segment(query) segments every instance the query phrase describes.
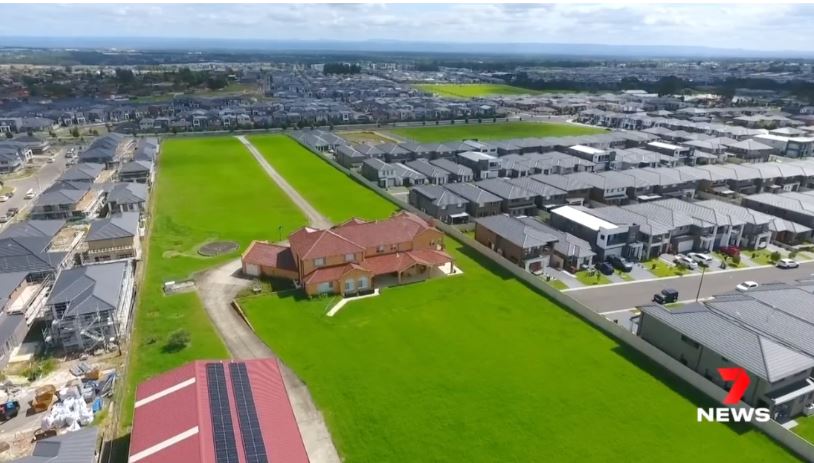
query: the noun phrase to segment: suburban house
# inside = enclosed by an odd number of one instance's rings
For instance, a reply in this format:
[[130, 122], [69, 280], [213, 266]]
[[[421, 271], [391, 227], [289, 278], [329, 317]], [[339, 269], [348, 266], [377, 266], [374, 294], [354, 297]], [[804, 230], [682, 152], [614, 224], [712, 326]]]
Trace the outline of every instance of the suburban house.
[[535, 194], [516, 185], [510, 182], [506, 179], [498, 178], [487, 179], [475, 183], [475, 185], [501, 198], [501, 208], [502, 212], [515, 216], [526, 215], [534, 215], [536, 212], [536, 204], [537, 200]]
[[361, 165], [361, 174], [367, 179], [375, 183], [382, 188], [388, 188], [401, 185], [400, 179], [396, 174], [396, 169], [390, 164], [376, 158], [370, 158], [364, 160]]
[[79, 163], [93, 163], [102, 164], [108, 169], [117, 166], [125, 155], [135, 147], [134, 139], [125, 135], [117, 133], [109, 133], [98, 138], [91, 143], [86, 150], [79, 154]]
[[133, 160], [122, 165], [118, 171], [118, 179], [122, 182], [133, 182], [151, 184], [153, 180], [154, 172], [154, 167], [152, 162], [140, 160]]
[[562, 206], [551, 211], [550, 224], [557, 229], [570, 233], [590, 243], [600, 260], [604, 260], [611, 256], [621, 256], [639, 259], [642, 253], [642, 243], [636, 240], [638, 232], [638, 226], [621, 223], [617, 224], [606, 221], [593, 214], [591, 209], [571, 206]]
[[409, 193], [409, 203], [421, 211], [446, 223], [455, 224], [467, 223], [469, 219], [469, 215], [466, 211], [468, 201], [439, 185], [420, 185], [411, 189]]
[[37, 440], [30, 456], [8, 461], [10, 463], [96, 463], [100, 461], [99, 443], [100, 431], [99, 426], [86, 426], [78, 430]]
[[559, 233], [553, 230], [538, 221], [538, 226], [524, 222], [520, 219], [504, 214], [476, 219], [475, 239], [517, 265], [532, 273], [541, 273], [543, 269], [549, 265], [549, 259], [554, 244], [559, 238]]
[[120, 337], [127, 336], [131, 309], [133, 302], [133, 268], [132, 263], [121, 261], [63, 269], [58, 275], [46, 303], [46, 314], [53, 341], [56, 345], [68, 351], [84, 352], [118, 343]]
[[565, 204], [567, 199], [567, 193], [564, 191], [545, 183], [539, 182], [529, 177], [506, 179], [509, 183], [530, 192], [534, 195], [536, 206], [541, 209], [548, 210], [554, 207]]
[[68, 182], [56, 183], [52, 188], [45, 191], [38, 197], [31, 209], [30, 218], [35, 219], [83, 219], [94, 215], [101, 205], [102, 196], [99, 190], [89, 184], [76, 184], [72, 182], [71, 189], [67, 187]]
[[442, 158], [430, 160], [429, 163], [450, 172], [450, 182], [470, 182], [474, 180], [474, 174], [472, 169], [466, 166], [451, 161], [451, 160]]
[[148, 195], [148, 187], [146, 184], [129, 182], [127, 183], [116, 183], [109, 187], [105, 200], [108, 209], [108, 213], [112, 214], [126, 212], [143, 212], [146, 210]]
[[501, 198], [470, 183], [452, 183], [443, 186], [448, 190], [467, 201], [466, 210], [470, 217], [476, 218], [499, 214], [501, 210], [502, 202]]
[[766, 161], [769, 157], [775, 151], [773, 147], [752, 139], [748, 139], [734, 143], [728, 145], [727, 153], [744, 160], [750, 162]]
[[98, 181], [105, 167], [103, 164], [89, 163], [82, 163], [80, 164], [76, 164], [70, 167], [60, 176], [59, 181], [78, 182], [93, 183]]
[[501, 166], [501, 160], [497, 156], [476, 151], [464, 151], [455, 155], [455, 161], [458, 163], [468, 167], [473, 171], [475, 179], [480, 180], [489, 179], [498, 177]]
[[[326, 230], [321, 230], [305, 227], [289, 235], [289, 246], [277, 245], [254, 241], [242, 256], [243, 272], [251, 277], [270, 276], [295, 280], [309, 296], [328, 294], [352, 295], [372, 291], [375, 286], [425, 279], [438, 272], [451, 274], [453, 258], [444, 251], [443, 234], [428, 222], [412, 213], [401, 212], [387, 219], [370, 222], [359, 219], [353, 219]], [[449, 267], [445, 273], [443, 267]]]
[[667, 309], [659, 304], [641, 307], [642, 316], [638, 323], [638, 335], [696, 372], [725, 389], [729, 387], [717, 373], [717, 368], [737, 366], [746, 369], [751, 380], [742, 400], [752, 406], [769, 408], [773, 419], [782, 423], [801, 414], [814, 403], [814, 380], [810, 379], [814, 371], [814, 317], [808, 309], [814, 302], [809, 281], [791, 284], [781, 283], [763, 285], [745, 293], [719, 295], [710, 301], [691, 303], [678, 308]]
[[139, 384], [136, 390], [128, 461], [132, 463], [209, 462], [259, 463], [264, 462], [309, 463], [309, 459], [284, 381], [280, 362], [275, 358], [235, 361], [212, 361], [198, 360], [155, 376]]
[[139, 258], [140, 254], [139, 228], [140, 222], [140, 212], [124, 212], [102, 219], [98, 219], [91, 222], [89, 230], [84, 239], [84, 244], [81, 254], [82, 261], [88, 263], [102, 262], [112, 260]]
[[21, 169], [30, 161], [32, 153], [30, 149], [15, 142], [0, 142], [0, 173], [12, 173]]
[[425, 159], [417, 159], [402, 164], [409, 168], [423, 175], [427, 179], [427, 183], [438, 185], [442, 185], [449, 182], [452, 174], [448, 171], [442, 168], [432, 164]]

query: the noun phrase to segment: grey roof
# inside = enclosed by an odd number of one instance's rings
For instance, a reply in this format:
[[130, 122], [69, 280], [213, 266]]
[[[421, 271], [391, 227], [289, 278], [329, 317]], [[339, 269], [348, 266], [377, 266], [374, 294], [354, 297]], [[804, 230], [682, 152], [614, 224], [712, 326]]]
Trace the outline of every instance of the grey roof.
[[414, 181], [419, 180], [426, 180], [427, 177], [423, 174], [415, 170], [408, 167], [401, 163], [393, 163], [389, 165], [395, 170], [395, 175], [402, 178], [409, 178]]
[[474, 175], [472, 169], [468, 167], [451, 161], [451, 160], [443, 158], [428, 161], [434, 165], [443, 169], [457, 176], [462, 177], [471, 177]]
[[439, 207], [445, 207], [451, 205], [458, 206], [462, 206], [468, 201], [439, 185], [428, 184], [426, 185], [418, 185], [412, 188], [412, 190], [432, 200], [433, 204]]
[[795, 234], [803, 233], [807, 233], [811, 231], [811, 228], [801, 224], [791, 221], [775, 217], [773, 217], [769, 225], [769, 229], [773, 232], [791, 232]]
[[86, 181], [93, 182], [100, 174], [104, 168], [104, 165], [95, 163], [82, 163], [71, 166], [67, 169], [60, 178], [60, 180], [69, 181]]
[[631, 148], [629, 149], [619, 149], [615, 150], [615, 161], [631, 164], [640, 163], [654, 163], [659, 164], [663, 162], [670, 162], [673, 158], [660, 153], [640, 148]]
[[48, 247], [51, 241], [51, 237], [12, 237], [10, 238], [0, 238], [0, 274], [12, 272], [44, 272], [53, 271], [62, 263], [67, 253], [61, 252], [48, 252]]
[[673, 229], [656, 220], [651, 220], [648, 216], [637, 213], [631, 210], [616, 206], [612, 206], [593, 208], [589, 209], [584, 207], [574, 206], [576, 208], [584, 211], [611, 223], [619, 225], [627, 225], [638, 224], [641, 232], [651, 236], [668, 234]]
[[91, 241], [133, 237], [137, 235], [139, 223], [139, 212], [125, 212], [108, 218], [95, 220], [91, 224], [88, 233], [86, 236], [86, 241]]
[[119, 174], [126, 173], [148, 173], [152, 171], [152, 163], [148, 161], [140, 160], [136, 160], [125, 163], [121, 166], [119, 170]]
[[35, 204], [35, 207], [55, 206], [66, 205], [73, 205], [79, 202], [82, 198], [89, 190], [89, 188], [85, 190], [66, 190], [68, 189], [50, 190], [42, 193], [38, 198]]
[[25, 314], [20, 313], [16, 314], [9, 314], [4, 311], [0, 312], [0, 344], [4, 344], [10, 340], [20, 327], [21, 325], [26, 323]]
[[566, 192], [560, 189], [545, 183], [539, 182], [529, 177], [522, 177], [518, 178], [507, 179], [506, 181], [531, 192], [546, 199], [555, 196], [565, 196]]
[[444, 185], [444, 187], [461, 197], [471, 202], [481, 206], [491, 203], [498, 203], [502, 201], [501, 198], [470, 183], [453, 183]]
[[622, 175], [619, 172], [613, 171], [600, 172], [602, 173], [580, 172], [569, 174], [571, 176], [575, 176], [585, 183], [589, 184], [595, 188], [603, 190], [610, 189], [626, 188], [634, 186], [634, 181], [630, 176]]
[[[30, 272], [24, 271], [16, 271], [18, 272], [0, 273], [0, 310], [3, 310], [8, 302], [10, 296], [20, 285], [26, 278]], [[3, 342], [4, 338], [0, 335], [0, 344]]]
[[64, 316], [78, 315], [100, 311], [115, 310], [118, 306], [122, 288], [122, 282], [128, 262], [114, 262], [101, 264], [77, 267], [61, 271], [57, 277], [46, 305], [53, 305], [62, 303], [69, 304]]
[[535, 194], [529, 191], [507, 181], [501, 178], [493, 178], [476, 182], [475, 185], [492, 193], [506, 200], [527, 199], [534, 198]]
[[814, 367], [814, 359], [800, 352], [787, 347], [773, 338], [763, 335], [737, 320], [709, 308], [702, 303], [691, 303], [679, 308], [670, 310], [658, 305], [649, 305], [641, 307], [643, 313], [661, 321], [682, 334], [724, 357], [736, 365], [740, 366], [766, 381], [773, 382]]
[[727, 202], [715, 199], [700, 201], [696, 203], [701, 206], [713, 209], [729, 216], [733, 224], [742, 223], [749, 223], [759, 225], [763, 225], [771, 223], [774, 218], [770, 215], [741, 206]]
[[585, 182], [583, 178], [570, 175], [550, 175], [538, 174], [530, 177], [532, 179], [539, 182], [547, 184], [569, 193], [574, 191], [585, 190], [592, 188], [591, 184]]
[[146, 201], [148, 194], [148, 189], [147, 185], [140, 183], [124, 182], [126, 183], [116, 183], [111, 186], [107, 195], [107, 202], [114, 202], [120, 204], [129, 204], [140, 203]]
[[740, 149], [746, 151], [770, 151], [774, 149], [770, 146], [763, 144], [752, 139], [748, 139], [739, 142], [728, 144], [729, 148]]
[[783, 209], [794, 211], [799, 214], [804, 214], [810, 216], [814, 216], [814, 196], [793, 192], [781, 193], [776, 194], [770, 193], [763, 193], [744, 197], [743, 199], [746, 203], [753, 202], [767, 205]]
[[670, 198], [652, 202], [651, 204], [680, 212], [694, 219], [695, 223], [700, 226], [705, 227], [712, 225], [718, 226], [725, 225], [733, 225], [732, 219], [739, 220], [734, 225], [744, 224], [739, 218], [730, 216], [722, 212], [712, 208], [702, 206], [697, 203], [692, 203], [674, 198]]
[[95, 463], [98, 437], [98, 428], [94, 426], [88, 426], [79, 430], [37, 441], [31, 456], [15, 460], [11, 463]]
[[647, 216], [649, 219], [663, 224], [672, 230], [676, 228], [687, 227], [693, 225], [694, 221], [691, 217], [679, 211], [669, 208], [662, 207], [657, 205], [652, 202], [641, 203], [622, 206], [622, 208], [643, 216]]
[[41, 237], [52, 239], [62, 228], [66, 222], [65, 220], [28, 220], [26, 221], [12, 223], [7, 225], [0, 234], [0, 238], [27, 237]]
[[429, 162], [424, 159], [416, 159], [418, 160], [409, 161], [404, 164], [408, 167], [430, 178], [449, 178], [450, 172], [442, 168], [429, 163]]
[[525, 222], [505, 214], [501, 214], [477, 219], [476, 223], [490, 230], [504, 239], [518, 246], [523, 249], [533, 248], [545, 246], [557, 241], [559, 238], [557, 234], [546, 231], [542, 227], [549, 228], [540, 223], [541, 227], [531, 226]]

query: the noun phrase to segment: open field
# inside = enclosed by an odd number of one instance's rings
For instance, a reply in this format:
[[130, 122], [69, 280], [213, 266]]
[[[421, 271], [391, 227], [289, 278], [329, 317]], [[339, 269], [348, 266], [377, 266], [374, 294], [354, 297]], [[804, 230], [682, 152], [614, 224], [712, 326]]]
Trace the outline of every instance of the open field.
[[336, 134], [350, 142], [359, 143], [375, 143], [396, 142], [397, 140], [386, 137], [372, 131], [349, 131], [345, 132], [339, 132]]
[[294, 140], [284, 135], [262, 135], [249, 137], [252, 143], [259, 149], [270, 164], [308, 201], [323, 215], [335, 223], [340, 223], [355, 216], [368, 219], [384, 218], [390, 216], [396, 209], [394, 205], [381, 199], [378, 195], [364, 186], [357, 183], [319, 158]]
[[499, 95], [534, 95], [553, 92], [534, 90], [502, 84], [414, 84], [415, 87], [421, 90], [434, 93], [442, 97], [458, 98], [465, 99], [476, 97], [481, 97]]
[[[195, 292], [164, 296], [162, 286], [164, 281], [185, 279], [195, 272], [235, 257], [253, 239], [278, 240], [278, 226], [282, 226], [285, 234], [306, 223], [300, 212], [267, 176], [245, 148], [233, 137], [224, 138], [171, 139], [163, 143], [158, 180], [154, 192], [154, 209], [145, 280], [140, 290], [131, 347], [127, 397], [123, 406], [123, 424], [128, 425], [132, 414], [132, 401], [135, 385], [153, 375], [198, 358], [224, 358], [228, 353], [211, 324]], [[197, 247], [215, 238], [240, 242], [240, 251], [215, 258], [204, 258], [196, 254]], [[191, 334], [191, 344], [179, 352], [168, 351], [165, 346], [169, 333], [181, 327]]]
[[552, 137], [581, 135], [603, 133], [607, 130], [571, 124], [559, 123], [515, 122], [478, 124], [476, 120], [470, 120], [470, 124], [461, 124], [438, 126], [433, 126], [429, 124], [425, 127], [396, 128], [389, 131], [397, 135], [420, 142], [437, 142], [458, 141], [466, 139], [495, 140], [530, 137]]
[[[748, 461], [794, 461], [789, 455], [766, 436], [748, 427], [696, 423], [696, 405], [714, 406], [690, 388], [633, 351], [621, 345], [519, 282], [500, 268], [460, 244], [447, 239], [448, 248], [464, 274], [383, 290], [380, 296], [350, 302], [336, 317], [325, 317], [330, 298], [303, 299], [300, 292], [247, 297], [241, 303], [258, 334], [304, 380], [326, 419], [345, 462], [392, 461], [568, 461], [722, 461], [736, 449], [740, 459]], [[269, 160], [283, 160], [277, 166], [293, 185], [313, 186], [285, 155], [296, 151], [277, 137], [255, 137], [254, 142], [268, 153]], [[348, 216], [345, 204], [333, 198], [354, 197], [359, 185], [341, 175], [329, 183], [332, 195], [313, 195], [312, 205], [332, 217]], [[371, 216], [393, 207], [376, 195], [367, 197], [354, 214]], [[289, 155], [313, 177], [322, 178], [326, 174], [306, 160], [307, 152]]]
[[736, 449], [739, 456], [749, 461], [792, 461], [791, 457], [760, 432], [717, 424], [700, 424], [695, 421], [696, 404], [709, 405], [698, 394], [629, 349], [623, 347], [455, 242], [447, 242], [464, 274], [385, 290], [380, 296], [351, 302], [334, 318], [324, 316], [330, 299], [302, 299], [299, 292], [246, 298], [241, 302], [257, 332], [306, 383], [326, 418], [335, 442], [346, 462], [397, 461], [538, 461], [544, 455], [546, 461], [720, 461]]

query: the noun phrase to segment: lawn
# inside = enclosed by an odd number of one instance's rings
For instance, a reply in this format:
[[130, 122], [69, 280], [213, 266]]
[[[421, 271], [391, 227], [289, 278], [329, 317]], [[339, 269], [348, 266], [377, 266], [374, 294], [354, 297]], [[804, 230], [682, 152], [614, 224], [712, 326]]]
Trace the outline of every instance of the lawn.
[[[224, 138], [171, 139], [161, 144], [161, 158], [157, 184], [154, 190], [154, 209], [145, 280], [139, 292], [129, 368], [127, 374], [128, 388], [123, 407], [123, 425], [129, 425], [132, 413], [132, 399], [135, 386], [147, 378], [195, 359], [227, 357], [227, 351], [213, 328], [195, 292], [165, 297], [161, 288], [164, 281], [183, 279], [200, 270], [236, 257], [252, 239], [277, 240], [280, 224], [285, 234], [306, 223], [304, 216], [268, 177], [238, 139]], [[196, 254], [197, 246], [214, 239], [234, 240], [240, 243], [240, 251], [216, 258], [203, 258]], [[165, 346], [169, 333], [181, 327], [191, 333], [191, 345], [178, 352], [168, 352]]]
[[810, 416], [808, 417], [802, 417], [794, 419], [799, 423], [792, 430], [797, 434], [812, 443], [814, 443], [814, 416]]
[[714, 251], [712, 254], [721, 261], [726, 263], [727, 268], [739, 268], [745, 266], [745, 265], [742, 261], [737, 263], [734, 262], [732, 257], [728, 255], [718, 251]]
[[734, 448], [741, 461], [793, 461], [792, 457], [763, 434], [749, 428], [696, 422], [696, 405], [715, 406], [662, 370], [543, 297], [469, 249], [448, 239], [447, 246], [464, 274], [383, 290], [380, 296], [351, 302], [333, 319], [323, 315], [330, 299], [303, 299], [299, 292], [246, 298], [241, 303], [259, 335], [305, 381], [324, 416], [345, 462], [402, 461], [406, 462], [635, 461], [721, 461], [731, 457]]
[[642, 262], [642, 266], [657, 277], [681, 276], [685, 274], [686, 270], [670, 264], [659, 258], [655, 258], [650, 260]]
[[634, 280], [630, 273], [619, 270], [615, 270], [615, 275], [616, 275], [624, 281], [632, 281]]
[[778, 259], [785, 257], [785, 253], [779, 253], [779, 258], [777, 259], [773, 259], [773, 251], [766, 249], [759, 249], [761, 250], [747, 251], [743, 251], [744, 254], [757, 265], [773, 265]]
[[555, 93], [543, 91], [527, 89], [503, 84], [494, 84], [482, 83], [480, 84], [416, 84], [415, 87], [426, 92], [430, 92], [442, 97], [465, 99], [497, 95], [535, 95], [545, 93]]
[[335, 223], [343, 222], [355, 216], [367, 219], [386, 218], [396, 211], [396, 207], [391, 203], [384, 200], [371, 190], [361, 184], [355, 182], [342, 172], [338, 170], [290, 138], [284, 135], [262, 135], [250, 137], [252, 143], [260, 150], [271, 165], [307, 200], [321, 213]]
[[423, 143], [430, 142], [441, 142], [458, 141], [466, 139], [495, 140], [534, 137], [555, 137], [594, 134], [607, 132], [605, 130], [596, 128], [564, 123], [511, 122], [489, 123], [480, 124], [471, 120], [469, 124], [458, 123], [454, 125], [434, 126], [428, 124], [426, 127], [395, 128], [390, 130], [394, 134]]
[[607, 277], [600, 272], [593, 270], [581, 270], [574, 274], [575, 278], [580, 282], [585, 285], [600, 285], [607, 284], [611, 282]]

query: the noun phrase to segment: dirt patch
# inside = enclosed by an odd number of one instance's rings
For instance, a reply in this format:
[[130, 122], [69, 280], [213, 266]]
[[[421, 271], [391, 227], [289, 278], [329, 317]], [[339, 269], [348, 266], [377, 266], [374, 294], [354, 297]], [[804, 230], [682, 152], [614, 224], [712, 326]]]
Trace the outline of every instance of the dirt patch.
[[230, 253], [237, 250], [239, 247], [239, 243], [232, 241], [217, 241], [203, 244], [198, 250], [198, 254], [208, 257], [218, 256]]

